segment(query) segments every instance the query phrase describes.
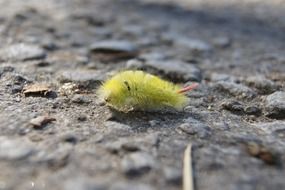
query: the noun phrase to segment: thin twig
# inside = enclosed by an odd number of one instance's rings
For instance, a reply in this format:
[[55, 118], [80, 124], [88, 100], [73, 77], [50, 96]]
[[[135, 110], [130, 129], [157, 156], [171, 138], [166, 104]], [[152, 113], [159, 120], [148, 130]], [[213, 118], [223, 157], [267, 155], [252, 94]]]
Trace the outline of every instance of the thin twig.
[[192, 167], [192, 146], [193, 145], [189, 144], [186, 149], [184, 153], [183, 168], [183, 190], [194, 190], [193, 170]]

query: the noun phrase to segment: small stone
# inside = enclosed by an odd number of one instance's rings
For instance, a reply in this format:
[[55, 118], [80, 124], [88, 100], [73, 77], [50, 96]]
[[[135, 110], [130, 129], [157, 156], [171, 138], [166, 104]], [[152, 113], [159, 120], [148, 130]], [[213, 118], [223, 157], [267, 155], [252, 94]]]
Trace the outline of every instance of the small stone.
[[164, 73], [162, 74], [166, 76], [166, 77], [174, 81], [180, 82], [195, 81], [201, 81], [202, 77], [202, 75], [201, 71], [197, 66], [189, 64], [185, 62], [178, 60], [158, 61], [160, 60], [150, 60], [152, 61], [147, 61], [140, 65], [139, 64], [137, 69], [152, 70], [156, 71], [154, 72], [158, 74]]
[[132, 128], [128, 125], [120, 123], [113, 121], [106, 121], [104, 125], [105, 125], [106, 131], [107, 133], [111, 133], [114, 134], [119, 137], [122, 136], [127, 136], [131, 134], [132, 134]]
[[148, 53], [145, 53], [140, 55], [139, 58], [139, 59], [151, 61], [152, 60], [167, 60], [165, 59], [169, 57], [168, 56], [161, 52], [152, 52]]
[[48, 116], [39, 116], [35, 118], [30, 120], [30, 124], [36, 129], [40, 129], [44, 127], [45, 127], [45, 125], [51, 122], [56, 120], [55, 118]]
[[100, 41], [102, 42], [97, 42], [93, 43], [90, 47], [90, 51], [93, 57], [102, 61], [107, 61], [123, 59], [129, 59], [135, 57], [138, 53], [138, 47], [137, 47], [133, 44], [127, 41]]
[[78, 116], [77, 119], [77, 120], [82, 122], [87, 120], [87, 116], [86, 115], [82, 115], [82, 114]]
[[236, 101], [233, 101], [229, 100], [231, 101], [226, 101], [221, 104], [221, 105], [224, 109], [228, 110], [237, 114], [242, 114], [244, 111], [244, 107], [240, 102]]
[[182, 131], [183, 132], [190, 135], [196, 135], [196, 133], [199, 138], [206, 138], [210, 136], [211, 134], [211, 129], [205, 124], [198, 120], [191, 118], [189, 118], [185, 120], [185, 123], [183, 123], [177, 127], [178, 132]]
[[72, 82], [86, 88], [94, 88], [98, 87], [105, 78], [104, 74], [102, 72], [85, 70], [67, 70], [69, 71], [64, 71], [60, 73], [58, 79], [60, 83], [65, 83]]
[[14, 67], [10, 66], [1, 66], [0, 69], [0, 77], [5, 73], [9, 72], [13, 72], [14, 71]]
[[165, 167], [163, 170], [164, 175], [167, 182], [171, 184], [175, 184], [177, 185], [181, 184], [182, 180], [182, 171], [178, 169], [170, 167]]
[[156, 163], [154, 159], [150, 154], [143, 152], [134, 152], [136, 153], [132, 153], [124, 157], [121, 163], [122, 169], [125, 174], [129, 176], [134, 176], [141, 175], [150, 170], [156, 165]]
[[212, 82], [224, 81], [228, 81], [235, 82], [237, 79], [233, 76], [227, 74], [219, 73], [211, 73], [210, 77], [209, 77]]
[[80, 177], [73, 177], [64, 181], [63, 186], [63, 190], [107, 190], [107, 187], [99, 182], [94, 181], [94, 179], [87, 179], [87, 177], [82, 177], [82, 176]]
[[151, 120], [147, 123], [149, 123], [151, 127], [154, 127], [159, 125], [161, 123], [157, 120]]
[[59, 91], [60, 95], [65, 96], [67, 96], [75, 94], [80, 92], [79, 85], [76, 84], [71, 82], [66, 82], [68, 83], [64, 83], [59, 89]]
[[33, 147], [30, 141], [23, 139], [17, 138], [19, 139], [14, 139], [9, 137], [1, 136], [0, 139], [0, 159], [11, 160], [17, 160], [24, 159], [32, 155], [36, 151]]
[[120, 139], [114, 142], [108, 143], [106, 145], [107, 150], [112, 153], [114, 154], [118, 154], [121, 151], [130, 152], [134, 152], [140, 150], [140, 144], [138, 142], [134, 141], [129, 141], [125, 139]]
[[251, 115], [256, 115], [257, 116], [261, 114], [261, 109], [259, 107], [255, 106], [247, 106], [244, 110], [246, 114]]
[[248, 78], [245, 81], [246, 84], [257, 89], [260, 94], [269, 94], [275, 92], [278, 88], [278, 86], [272, 81], [268, 79], [267, 79], [263, 76], [252, 76]]
[[139, 151], [140, 149], [140, 147], [138, 143], [134, 142], [127, 142], [123, 144], [122, 145], [122, 149], [127, 150], [125, 151], [132, 152]]
[[143, 68], [143, 62], [140, 60], [136, 59], [132, 59], [128, 61], [127, 60], [126, 67], [129, 69], [136, 69]]
[[273, 165], [279, 164], [280, 160], [279, 161], [279, 156], [273, 151], [269, 149], [262, 145], [255, 142], [251, 142], [247, 143], [247, 150], [250, 155], [262, 160], [263, 161], [268, 164]]
[[43, 59], [46, 55], [45, 51], [40, 47], [39, 46], [22, 43], [18, 43], [20, 44], [14, 44], [6, 47], [0, 50], [0, 61], [24, 61], [36, 59]]
[[231, 82], [221, 81], [216, 83], [215, 87], [221, 91], [224, 91], [228, 93], [233, 96], [244, 98], [252, 98], [256, 96], [256, 93], [251, 89], [244, 85]]
[[79, 94], [76, 94], [72, 97], [71, 102], [79, 104], [88, 104], [92, 102], [92, 101], [88, 96]]
[[26, 97], [29, 96], [38, 96], [47, 97], [53, 94], [55, 97], [56, 95], [54, 91], [52, 94], [52, 91], [50, 87], [48, 86], [50, 85], [44, 84], [30, 84], [32, 85], [28, 85], [23, 88], [23, 93]]
[[231, 41], [229, 37], [223, 36], [218, 37], [214, 38], [212, 42], [214, 46], [215, 46], [219, 48], [225, 48], [230, 46], [231, 45]]
[[182, 46], [189, 49], [190, 51], [199, 52], [208, 52], [212, 50], [212, 46], [208, 43], [200, 39], [186, 37], [181, 35], [182, 34], [174, 33], [168, 33], [164, 36], [165, 40], [166, 40], [174, 42], [174, 44], [179, 45], [177, 46]]
[[284, 122], [283, 125], [284, 127], [279, 129], [274, 130], [273, 134], [278, 137], [282, 139], [285, 139], [285, 124]]
[[118, 183], [112, 184], [111, 188], [109, 189], [112, 190], [154, 190], [154, 188], [147, 184], [129, 183], [131, 182], [126, 183], [120, 182]]
[[63, 135], [59, 138], [64, 142], [71, 143], [72, 144], [76, 144], [78, 141], [79, 140], [75, 134], [71, 133], [67, 133]]
[[259, 131], [260, 129], [268, 134], [274, 134], [275, 136], [275, 132], [274, 131], [281, 129], [281, 130], [284, 129], [285, 125], [285, 121], [279, 120], [275, 120], [277, 121], [269, 122], [258, 122], [253, 124], [253, 126], [257, 128]]
[[47, 61], [51, 63], [61, 64], [61, 65], [65, 64], [72, 65], [79, 64], [83, 65], [89, 62], [87, 55], [84, 55], [84, 53], [73, 52], [69, 51], [56, 51], [51, 53], [50, 53], [48, 57], [47, 56]]
[[285, 92], [281, 91], [278, 91], [274, 93], [268, 96], [267, 96], [265, 104], [265, 108], [267, 112], [266, 115], [267, 117], [279, 119], [284, 119], [285, 117]]

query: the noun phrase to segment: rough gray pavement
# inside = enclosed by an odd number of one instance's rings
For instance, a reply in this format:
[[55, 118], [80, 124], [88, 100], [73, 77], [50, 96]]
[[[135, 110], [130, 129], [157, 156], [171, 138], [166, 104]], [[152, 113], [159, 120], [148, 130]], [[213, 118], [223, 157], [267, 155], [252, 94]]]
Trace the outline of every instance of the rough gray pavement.
[[[175, 190], [182, 189], [182, 159], [184, 150], [189, 143], [193, 143], [193, 160], [196, 189], [202, 190], [219, 189], [278, 190], [285, 189], [285, 173], [284, 169], [285, 157], [285, 54], [285, 6], [285, 1], [275, 0], [268, 2], [259, 0], [253, 1], [208, 1], [183, 0], [179, 1], [121, 0], [52, 0], [48, 1], [28, 0], [1, 0], [0, 31], [0, 189], [11, 190], [35, 189], [72, 190], [126, 190], [130, 189], [149, 190]], [[191, 99], [190, 105], [186, 107], [184, 112], [159, 112], [153, 113], [143, 112], [119, 113], [111, 110], [100, 102], [96, 96], [96, 88], [107, 78], [117, 71], [127, 69], [142, 69], [176, 83], [185, 84], [199, 81], [199, 87], [188, 94]]]

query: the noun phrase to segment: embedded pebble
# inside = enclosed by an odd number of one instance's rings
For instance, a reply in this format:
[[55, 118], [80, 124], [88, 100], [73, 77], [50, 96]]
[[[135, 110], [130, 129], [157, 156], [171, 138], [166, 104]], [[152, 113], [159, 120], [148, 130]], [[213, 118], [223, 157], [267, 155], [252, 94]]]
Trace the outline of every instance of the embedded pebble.
[[58, 78], [59, 82], [63, 83], [72, 82], [83, 86], [87, 88], [95, 88], [105, 79], [101, 72], [84, 70], [67, 70], [69, 71], [64, 71], [59, 74]]
[[91, 51], [104, 52], [134, 52], [138, 50], [138, 49], [134, 44], [127, 41], [102, 41], [100, 42], [96, 42], [91, 45], [90, 48]]
[[0, 69], [0, 78], [4, 73], [9, 72], [13, 72], [15, 68], [11, 66], [1, 66]]
[[153, 190], [155, 189], [151, 186], [147, 184], [130, 183], [126, 183], [120, 182], [118, 183], [112, 184], [111, 188], [109, 189], [112, 190]]
[[25, 139], [19, 139], [21, 138], [15, 139], [11, 138], [2, 136], [1, 138], [0, 136], [0, 159], [11, 160], [19, 160], [24, 159], [30, 156], [34, 153], [36, 152], [36, 150], [33, 146], [31, 142]]
[[212, 49], [211, 45], [206, 42], [199, 39], [189, 38], [178, 38], [175, 42], [180, 45], [185, 46], [187, 48], [188, 48], [193, 51], [204, 52], [211, 51]]
[[257, 142], [248, 142], [247, 145], [247, 150], [250, 155], [262, 160], [263, 161], [268, 164], [273, 165], [279, 164], [280, 160], [279, 156], [275, 151], [270, 148], [264, 146], [264, 145], [256, 143]]
[[260, 94], [269, 94], [275, 92], [278, 88], [276, 84], [272, 81], [268, 79], [267, 79], [263, 76], [250, 76], [252, 77], [248, 77], [245, 81], [246, 84], [257, 89]]
[[164, 175], [167, 182], [171, 184], [175, 184], [177, 185], [181, 184], [182, 180], [182, 170], [180, 169], [175, 168], [171, 167], [164, 167], [163, 170]]
[[200, 39], [183, 36], [177, 33], [169, 33], [164, 36], [164, 38], [167, 40], [173, 41], [176, 45], [185, 47], [191, 51], [206, 52], [210, 51], [212, 50], [212, 46], [208, 43]]
[[142, 63], [136, 62], [129, 63], [128, 67], [136, 67], [136, 69], [140, 69], [153, 70], [157, 73], [162, 73], [167, 77], [175, 81], [185, 82], [190, 81], [201, 81], [202, 79], [202, 75], [201, 71], [197, 66], [189, 64], [180, 60], [170, 60], [164, 61], [154, 60], [150, 60]]
[[231, 39], [229, 37], [223, 36], [219, 36], [221, 37], [217, 37], [212, 40], [213, 45], [220, 48], [225, 48], [230, 46], [231, 44]]
[[177, 127], [178, 132], [182, 131], [184, 133], [191, 135], [196, 135], [200, 138], [206, 138], [210, 136], [211, 134], [211, 128], [210, 128], [205, 124], [198, 120], [191, 118], [189, 118], [185, 120], [185, 123], [183, 123]]
[[252, 125], [256, 127], [256, 128], [261, 129], [265, 132], [269, 134], [274, 133], [275, 130], [280, 130], [285, 129], [285, 121], [276, 120], [278, 121], [270, 122], [259, 122]]
[[72, 97], [71, 101], [74, 103], [81, 104], [88, 104], [92, 102], [92, 101], [88, 96], [79, 94], [76, 94]]
[[112, 142], [106, 144], [106, 146], [107, 150], [114, 154], [120, 153], [118, 152], [122, 150], [129, 152], [134, 152], [140, 150], [140, 144], [137, 142], [133, 141], [129, 141], [126, 139], [119, 139], [119, 140]]
[[47, 124], [53, 121], [56, 121], [56, 119], [52, 117], [48, 116], [38, 116], [38, 117], [31, 119], [29, 123], [36, 129], [40, 129], [44, 127]]
[[63, 190], [107, 190], [107, 187], [99, 182], [92, 179], [87, 179], [87, 177], [85, 177], [81, 176], [81, 177], [72, 178], [65, 180], [63, 186]]
[[107, 133], [116, 134], [116, 136], [128, 136], [132, 134], [130, 133], [132, 129], [129, 125], [124, 124], [113, 121], [106, 121], [104, 124]]
[[122, 161], [121, 164], [122, 169], [125, 174], [129, 176], [134, 176], [143, 174], [146, 172], [147, 172], [153, 168], [157, 164], [155, 160], [150, 154], [143, 152], [136, 152], [125, 156]]
[[222, 107], [227, 110], [237, 113], [243, 113], [244, 111], [244, 107], [240, 102], [236, 101], [233, 101], [229, 100], [231, 101], [226, 101], [221, 104]]
[[133, 44], [133, 43], [126, 41], [100, 41], [102, 42], [97, 42], [93, 43], [90, 47], [90, 51], [93, 57], [102, 61], [106, 61], [122, 59], [127, 59], [135, 57], [138, 53], [138, 47]]
[[284, 119], [285, 117], [285, 92], [281, 91], [278, 91], [266, 97], [265, 107], [266, 111], [267, 111], [266, 116], [271, 117], [269, 118]]
[[256, 96], [256, 94], [253, 90], [246, 86], [245, 85], [232, 82], [220, 81], [215, 84], [215, 87], [221, 91], [224, 91], [232, 95], [233, 96], [237, 96], [243, 98], [252, 98]]
[[24, 61], [36, 59], [43, 59], [46, 55], [45, 51], [40, 47], [35, 45], [28, 44], [22, 43], [18, 43], [20, 44], [13, 44], [4, 48], [0, 50], [0, 61]]
[[257, 116], [261, 114], [261, 112], [262, 112], [260, 108], [256, 106], [248, 106], [244, 108], [244, 112], [249, 115], [256, 115]]
[[233, 76], [227, 74], [221, 73], [211, 73], [209, 79], [214, 82], [223, 81], [227, 81], [234, 82], [238, 80]]

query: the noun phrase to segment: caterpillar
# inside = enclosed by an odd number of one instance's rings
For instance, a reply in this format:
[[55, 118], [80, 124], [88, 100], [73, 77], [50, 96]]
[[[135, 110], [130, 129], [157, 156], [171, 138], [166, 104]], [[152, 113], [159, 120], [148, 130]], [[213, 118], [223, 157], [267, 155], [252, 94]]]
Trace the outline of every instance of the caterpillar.
[[184, 107], [188, 105], [189, 101], [189, 98], [185, 96], [185, 92], [189, 91], [196, 87], [199, 84], [195, 83], [184, 88], [181, 87], [151, 74], [142, 71], [134, 70], [126, 70], [118, 73], [109, 79], [101, 85], [97, 91], [97, 94], [100, 100], [103, 100], [109, 106], [119, 111], [126, 112], [135, 110], [148, 111], [155, 111], [169, 109], [174, 109], [178, 111], [182, 111]]

